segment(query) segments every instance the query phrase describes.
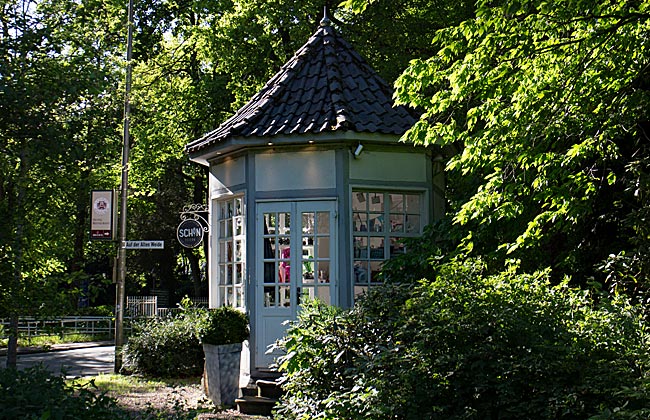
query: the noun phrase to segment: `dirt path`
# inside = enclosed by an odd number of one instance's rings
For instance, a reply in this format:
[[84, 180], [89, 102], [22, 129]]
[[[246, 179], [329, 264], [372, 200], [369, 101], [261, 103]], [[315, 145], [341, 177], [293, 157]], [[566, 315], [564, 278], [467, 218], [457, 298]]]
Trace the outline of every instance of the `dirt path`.
[[107, 394], [117, 400], [119, 405], [131, 413], [135, 419], [148, 414], [166, 412], [170, 414], [186, 413], [195, 410], [208, 411], [197, 415], [196, 419], [249, 420], [267, 420], [267, 417], [244, 415], [233, 409], [217, 411], [211, 401], [204, 395], [200, 384], [188, 384], [190, 385], [163, 386], [149, 392], [142, 391], [138, 392], [120, 393], [111, 392]]

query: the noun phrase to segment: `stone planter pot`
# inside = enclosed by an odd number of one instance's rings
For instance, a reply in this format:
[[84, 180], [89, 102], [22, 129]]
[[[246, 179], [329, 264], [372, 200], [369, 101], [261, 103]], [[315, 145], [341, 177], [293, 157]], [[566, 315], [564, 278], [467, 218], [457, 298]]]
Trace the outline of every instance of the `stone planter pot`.
[[203, 344], [205, 356], [205, 365], [203, 379], [203, 384], [204, 392], [213, 402], [217, 406], [231, 406], [235, 404], [235, 399], [239, 397], [240, 386], [239, 386], [242, 343], [237, 344], [219, 345]]

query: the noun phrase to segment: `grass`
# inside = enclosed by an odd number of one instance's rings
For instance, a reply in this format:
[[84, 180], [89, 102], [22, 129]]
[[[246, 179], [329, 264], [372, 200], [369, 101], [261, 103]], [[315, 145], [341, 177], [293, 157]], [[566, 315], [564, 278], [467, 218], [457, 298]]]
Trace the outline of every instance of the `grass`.
[[68, 381], [76, 384], [85, 385], [92, 381], [100, 391], [120, 393], [134, 393], [153, 392], [161, 388], [169, 385], [169, 381], [154, 379], [149, 379], [133, 376], [129, 376], [117, 374], [101, 374], [93, 377], [86, 377], [70, 380]]
[[[28, 337], [19, 337], [18, 342], [18, 347], [30, 347], [28, 346], [43, 347], [50, 346], [54, 344], [73, 343], [96, 341], [109, 339], [107, 336], [103, 336], [83, 334], [67, 334], [63, 336], [53, 334], [51, 335]], [[8, 339], [0, 339], [0, 348], [6, 348], [8, 344]]]

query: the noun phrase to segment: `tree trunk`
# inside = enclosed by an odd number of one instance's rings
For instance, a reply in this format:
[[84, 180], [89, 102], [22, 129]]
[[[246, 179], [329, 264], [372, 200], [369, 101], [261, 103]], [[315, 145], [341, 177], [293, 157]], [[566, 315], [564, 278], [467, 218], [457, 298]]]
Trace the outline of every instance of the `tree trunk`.
[[17, 349], [18, 327], [18, 323], [19, 319], [16, 314], [12, 314], [10, 318], [9, 331], [8, 347], [6, 363], [6, 368], [16, 368], [17, 364]]
[[20, 156], [19, 173], [17, 185], [17, 194], [15, 203], [15, 207], [12, 212], [15, 217], [15, 231], [13, 257], [14, 261], [13, 276], [13, 284], [10, 290], [10, 294], [13, 294], [12, 300], [19, 303], [10, 310], [10, 317], [9, 336], [7, 354], [7, 367], [15, 368], [17, 361], [17, 347], [19, 311], [21, 308], [19, 292], [22, 281], [22, 265], [25, 217], [24, 212], [24, 203], [26, 194], [25, 185], [28, 171], [27, 152], [27, 140], [23, 138]]
[[188, 259], [190, 265], [191, 275], [194, 293], [194, 296], [197, 297], [201, 296], [201, 278], [200, 257], [196, 254], [190, 249], [186, 249], [186, 255]]

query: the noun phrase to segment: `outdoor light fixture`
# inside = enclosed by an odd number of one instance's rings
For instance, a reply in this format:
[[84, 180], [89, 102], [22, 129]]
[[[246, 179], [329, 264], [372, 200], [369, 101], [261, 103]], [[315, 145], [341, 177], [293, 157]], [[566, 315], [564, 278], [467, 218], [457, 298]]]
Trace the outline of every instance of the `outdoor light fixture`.
[[360, 155], [362, 151], [364, 146], [363, 146], [360, 142], [353, 153], [355, 159], [359, 158]]

